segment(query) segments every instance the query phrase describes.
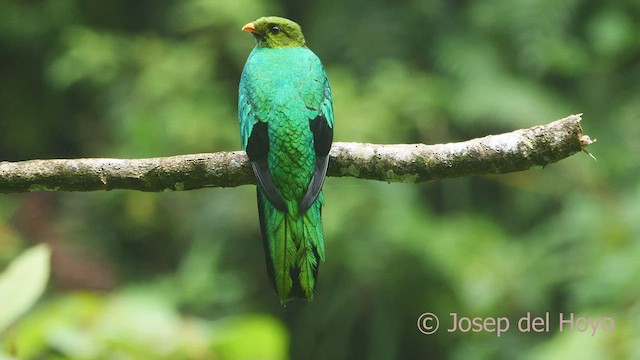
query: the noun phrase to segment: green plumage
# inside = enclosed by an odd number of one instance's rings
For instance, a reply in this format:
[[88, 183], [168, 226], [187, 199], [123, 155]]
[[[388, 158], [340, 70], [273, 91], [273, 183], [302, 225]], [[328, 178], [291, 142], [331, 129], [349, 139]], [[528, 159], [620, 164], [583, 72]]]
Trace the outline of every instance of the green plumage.
[[306, 45], [300, 27], [292, 21], [276, 17], [265, 17], [244, 26], [243, 30], [254, 33], [257, 45], [249, 56], [242, 74], [239, 89], [239, 116], [242, 144], [250, 159], [257, 179], [259, 217], [267, 260], [267, 267], [277, 293], [282, 302], [294, 297], [313, 298], [319, 262], [325, 259], [321, 217], [323, 198], [321, 189], [326, 173], [329, 151], [333, 136], [333, 113], [331, 93], [328, 80], [320, 60]]

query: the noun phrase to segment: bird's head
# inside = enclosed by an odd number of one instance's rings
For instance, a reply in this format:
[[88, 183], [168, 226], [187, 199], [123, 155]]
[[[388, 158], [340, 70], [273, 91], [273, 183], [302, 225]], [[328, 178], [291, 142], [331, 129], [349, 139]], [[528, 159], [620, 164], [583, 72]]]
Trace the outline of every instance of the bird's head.
[[271, 16], [260, 18], [243, 26], [242, 31], [250, 32], [254, 35], [258, 47], [269, 48], [300, 47], [305, 46], [305, 40], [300, 27], [297, 23], [285, 18]]

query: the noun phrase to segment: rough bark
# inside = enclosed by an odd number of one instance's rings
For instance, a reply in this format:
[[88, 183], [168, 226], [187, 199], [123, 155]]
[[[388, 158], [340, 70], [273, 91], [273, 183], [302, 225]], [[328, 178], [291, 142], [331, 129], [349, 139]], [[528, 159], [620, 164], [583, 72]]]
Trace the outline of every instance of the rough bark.
[[[338, 142], [332, 146], [328, 176], [345, 176], [390, 182], [420, 182], [471, 175], [496, 174], [526, 170], [532, 167], [543, 167], [581, 151], [593, 141], [581, 131], [581, 115], [572, 115], [548, 124], [497, 135], [492, 135], [463, 142], [433, 145], [415, 144], [403, 144], [387, 145]], [[231, 187], [255, 183], [250, 164], [244, 151], [235, 151], [140, 159], [117, 159], [97, 158], [34, 160], [15, 162], [0, 162], [0, 193], [15, 193], [33, 191], [86, 191], [124, 189], [144, 191], [187, 190], [209, 187]]]

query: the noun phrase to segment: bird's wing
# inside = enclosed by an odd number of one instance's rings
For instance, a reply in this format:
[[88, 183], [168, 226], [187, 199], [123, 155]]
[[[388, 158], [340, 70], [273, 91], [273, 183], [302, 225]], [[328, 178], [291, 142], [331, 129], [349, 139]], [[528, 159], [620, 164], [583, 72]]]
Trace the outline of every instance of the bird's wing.
[[254, 106], [255, 100], [251, 98], [249, 88], [251, 86], [250, 81], [244, 71], [240, 80], [239, 92], [239, 104], [238, 109], [240, 125], [242, 146], [251, 161], [253, 170], [257, 180], [257, 185], [271, 203], [279, 210], [286, 213], [287, 209], [286, 203], [277, 188], [274, 182], [269, 169], [268, 162], [269, 142], [268, 129], [265, 115], [260, 113]]
[[329, 153], [333, 139], [333, 134], [334, 116], [333, 111], [332, 96], [328, 78], [321, 63], [317, 60], [315, 76], [311, 83], [312, 90], [304, 96], [305, 104], [309, 112], [309, 125], [313, 135], [316, 158], [314, 173], [303, 198], [299, 205], [299, 210], [303, 213], [307, 211], [315, 201], [320, 194], [326, 175], [329, 159]]

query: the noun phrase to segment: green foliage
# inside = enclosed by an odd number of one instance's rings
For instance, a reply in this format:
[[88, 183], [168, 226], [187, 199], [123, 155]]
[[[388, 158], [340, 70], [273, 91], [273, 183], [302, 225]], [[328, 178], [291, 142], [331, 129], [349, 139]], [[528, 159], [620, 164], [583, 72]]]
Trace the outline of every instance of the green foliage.
[[11, 263], [4, 272], [0, 274], [0, 335], [19, 317], [35, 304], [44, 291], [49, 277], [49, 267], [50, 249], [45, 245], [38, 245], [26, 251], [13, 261]]
[[[443, 143], [526, 127], [582, 111], [585, 132], [598, 140], [589, 150], [599, 161], [580, 154], [547, 168], [508, 175], [449, 180], [422, 185], [385, 184], [349, 179], [326, 180], [324, 222], [327, 261], [322, 264], [314, 301], [280, 306], [266, 275], [252, 187], [155, 194], [129, 192], [13, 195], [0, 198], [0, 262], [6, 264], [32, 243], [46, 241], [60, 260], [54, 263], [52, 291], [10, 331], [23, 358], [236, 358], [401, 359], [423, 357], [460, 359], [639, 358], [639, 303], [640, 201], [638, 150], [640, 102], [639, 11], [638, 1], [598, 2], [534, 0], [492, 0], [479, 2], [330, 0], [314, 3], [202, 0], [141, 2], [60, 0], [53, 2], [0, 2], [0, 160], [61, 157], [141, 157], [240, 149], [236, 109], [238, 76], [254, 41], [239, 27], [263, 15], [284, 15], [301, 23], [309, 46], [321, 57], [332, 83], [336, 116], [336, 140], [389, 143]], [[444, 320], [451, 311], [470, 316], [521, 316], [529, 312], [614, 318], [616, 327], [611, 333], [560, 333], [526, 334], [512, 329], [500, 339], [489, 333], [438, 333], [425, 337], [414, 328], [419, 314], [432, 311]]]
[[51, 301], [20, 323], [16, 330], [18, 355], [21, 359], [40, 358], [102, 359], [107, 358], [138, 359], [188, 359], [199, 358], [252, 359], [258, 357], [266, 359], [286, 359], [287, 334], [281, 322], [268, 315], [248, 314], [211, 321], [182, 315], [159, 294], [141, 289], [134, 289], [110, 296], [86, 293], [71, 294]]

